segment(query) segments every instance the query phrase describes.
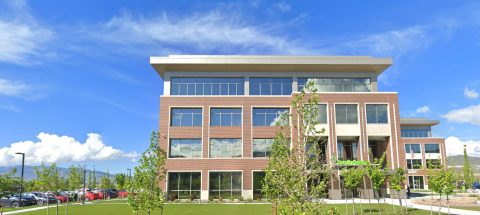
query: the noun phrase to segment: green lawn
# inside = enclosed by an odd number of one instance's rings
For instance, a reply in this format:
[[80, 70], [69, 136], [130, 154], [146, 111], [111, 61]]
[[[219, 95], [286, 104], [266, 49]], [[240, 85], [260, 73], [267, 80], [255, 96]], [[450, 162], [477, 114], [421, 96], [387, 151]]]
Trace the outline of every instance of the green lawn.
[[[169, 204], [165, 205], [164, 215], [174, 214], [197, 215], [225, 215], [223, 214], [236, 215], [245, 214], [250, 215], [257, 214], [261, 215], [263, 214], [268, 215], [272, 214], [272, 206], [269, 204], [217, 204]], [[73, 215], [80, 215], [84, 214], [95, 215], [113, 214], [118, 215], [131, 215], [132, 212], [129, 206], [122, 201], [100, 201], [85, 205], [70, 205], [68, 209], [68, 214]], [[379, 207], [380, 205], [383, 214], [393, 214], [393, 209], [392, 205], [383, 205], [372, 204], [372, 214], [378, 214]], [[346, 214], [344, 204], [337, 204], [335, 205], [324, 205], [325, 210], [336, 206], [341, 214]], [[427, 215], [431, 213], [428, 211], [424, 211], [413, 209], [409, 209], [409, 215]], [[43, 215], [47, 214], [45, 209], [37, 211], [22, 213], [24, 215]], [[364, 214], [369, 214], [369, 204], [362, 204]], [[63, 215], [65, 212], [65, 207], [59, 207], [59, 213]], [[348, 210], [349, 214], [352, 214], [352, 205], [348, 204]], [[360, 204], [356, 204], [356, 210], [358, 214], [360, 211]], [[55, 208], [50, 208], [49, 210], [50, 214], [55, 214]], [[396, 207], [397, 213], [398, 213], [400, 207]], [[157, 210], [154, 214], [160, 214]], [[139, 213], [143, 215], [147, 213]]]

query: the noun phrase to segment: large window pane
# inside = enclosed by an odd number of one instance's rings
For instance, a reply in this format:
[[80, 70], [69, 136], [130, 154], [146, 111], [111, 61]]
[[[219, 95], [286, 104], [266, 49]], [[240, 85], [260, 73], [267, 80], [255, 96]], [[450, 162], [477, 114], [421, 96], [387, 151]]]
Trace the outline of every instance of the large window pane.
[[214, 198], [218, 198], [220, 197], [228, 199], [229, 198], [238, 198], [241, 196], [242, 186], [242, 172], [210, 172], [209, 177], [210, 186], [209, 187], [209, 195]]
[[211, 111], [211, 120], [210, 125], [213, 126], [241, 126], [241, 108], [212, 108]]
[[357, 124], [358, 122], [358, 118], [357, 105], [355, 104], [337, 104], [336, 106], [335, 104], [336, 116], [336, 123], [339, 124]]
[[288, 125], [289, 123], [287, 119], [283, 120], [282, 119], [282, 115], [287, 114], [288, 114], [289, 109], [287, 108], [253, 108], [253, 126], [276, 126], [277, 122], [281, 125]]
[[199, 139], [172, 139], [171, 138], [170, 143], [169, 157], [174, 158], [197, 158], [201, 157], [201, 140]]
[[244, 95], [244, 78], [185, 78], [175, 77], [171, 79], [171, 95]]
[[200, 199], [201, 183], [201, 173], [197, 172], [168, 172], [168, 198], [172, 201], [176, 199]]
[[291, 95], [292, 91], [292, 78], [250, 78], [250, 95]]
[[271, 152], [272, 146], [274, 139], [253, 139], [252, 147], [253, 157], [269, 157], [269, 156]]
[[357, 142], [353, 141], [351, 141], [341, 140], [337, 142], [337, 152], [338, 160], [357, 160], [358, 149], [357, 145], [358, 146]]
[[410, 128], [406, 129], [401, 129], [401, 136], [405, 138], [420, 138], [429, 137], [430, 129], [424, 128]]
[[263, 183], [264, 183], [263, 181], [265, 177], [265, 172], [253, 172], [253, 196], [254, 200], [257, 200], [262, 199], [263, 195], [262, 196]]
[[422, 160], [420, 159], [407, 159], [407, 169], [421, 169], [422, 165]]
[[201, 126], [202, 124], [202, 109], [200, 108], [172, 108], [171, 113], [171, 126]]
[[319, 92], [371, 92], [371, 84], [369, 78], [352, 78], [348, 79], [328, 78], [298, 78], [298, 87], [299, 91], [303, 90], [308, 81], [313, 83], [313, 87]]
[[241, 157], [242, 155], [242, 144], [241, 139], [219, 139], [213, 138], [211, 139], [210, 140], [210, 158], [226, 158]]
[[425, 153], [440, 153], [440, 151], [439, 144], [425, 144]]
[[367, 123], [379, 124], [388, 123], [387, 110], [387, 105], [385, 104], [367, 104], [366, 107], [367, 119]]
[[421, 153], [420, 146], [420, 144], [405, 144], [405, 152], [408, 153]]

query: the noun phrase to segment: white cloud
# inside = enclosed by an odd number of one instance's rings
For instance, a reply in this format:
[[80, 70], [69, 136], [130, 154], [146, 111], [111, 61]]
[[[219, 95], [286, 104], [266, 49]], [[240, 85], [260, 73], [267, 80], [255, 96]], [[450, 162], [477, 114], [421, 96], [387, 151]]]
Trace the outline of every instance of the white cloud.
[[[53, 31], [35, 21], [28, 11], [28, 7], [24, 1], [12, 1], [9, 5], [11, 11], [14, 15], [14, 17], [5, 17], [7, 16], [0, 17], [0, 62], [3, 62], [19, 64], [32, 64], [37, 63], [39, 59], [44, 58], [50, 54], [46, 51], [44, 45], [52, 39], [53, 35]], [[8, 10], [3, 10], [4, 14]]]
[[286, 12], [290, 11], [291, 7], [292, 6], [284, 2], [281, 2], [277, 4], [276, 3], [276, 7], [282, 12]]
[[463, 155], [463, 146], [467, 144], [467, 153], [469, 156], [480, 157], [480, 140], [462, 140], [457, 137], [451, 136], [445, 140], [446, 150], [447, 157], [448, 156], [459, 155]]
[[479, 95], [475, 90], [467, 88], [465, 88], [464, 91], [464, 96], [467, 98], [471, 99], [475, 99], [479, 97]]
[[[285, 34], [274, 34], [278, 29], [277, 25], [273, 26], [267, 23], [263, 24], [253, 24], [248, 22], [241, 14], [230, 9], [221, 7], [210, 11], [199, 13], [195, 13], [180, 17], [171, 17], [166, 13], [162, 13], [159, 16], [146, 18], [141, 16], [135, 17], [127, 13], [114, 17], [108, 21], [94, 28], [88, 27], [82, 29], [80, 33], [88, 35], [92, 39], [98, 40], [112, 44], [120, 45], [128, 50], [135, 50], [145, 52], [145, 49], [156, 53], [146, 53], [149, 54], [170, 54], [184, 50], [188, 50], [189, 53], [207, 53], [211, 52], [228, 53], [260, 53], [293, 54], [305, 53], [309, 52], [285, 36]], [[145, 48], [139, 50], [139, 47]]]
[[20, 112], [20, 109], [14, 105], [12, 104], [0, 104], [0, 109], [1, 109], [14, 112]]
[[451, 122], [469, 123], [475, 125], [480, 125], [480, 104], [478, 105], [474, 105], [463, 108], [455, 109], [450, 111], [441, 117], [447, 118], [446, 119]]
[[418, 113], [422, 114], [430, 112], [430, 108], [427, 106], [424, 106], [417, 108], [416, 113]]
[[29, 90], [29, 87], [25, 84], [18, 82], [6, 79], [4, 79], [0, 78], [0, 95], [11, 96], [18, 96], [25, 93]]
[[134, 159], [138, 156], [136, 152], [126, 153], [105, 144], [99, 134], [89, 132], [88, 137], [84, 143], [82, 143], [69, 136], [61, 136], [54, 134], [42, 133], [37, 136], [38, 140], [37, 142], [31, 141], [22, 141], [14, 143], [7, 147], [0, 148], [0, 166], [6, 166], [17, 165], [20, 161], [20, 156], [14, 154], [17, 152], [22, 152], [26, 154], [25, 162], [29, 165], [34, 165], [42, 163], [40, 162], [51, 163], [74, 162], [94, 160], [106, 160], [129, 159]]

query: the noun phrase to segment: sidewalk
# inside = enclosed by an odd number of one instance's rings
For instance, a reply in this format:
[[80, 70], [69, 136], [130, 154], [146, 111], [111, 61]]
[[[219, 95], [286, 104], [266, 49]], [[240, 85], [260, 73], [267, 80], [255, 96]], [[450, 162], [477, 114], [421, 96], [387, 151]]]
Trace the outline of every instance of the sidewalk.
[[[22, 209], [13, 211], [5, 212], [3, 213], [4, 215], [17, 214], [28, 212], [40, 210], [45, 209], [48, 207], [46, 206], [41, 206], [43, 207], [38, 207], [26, 209]], [[51, 205], [49, 206], [50, 210], [55, 210], [56, 206], [57, 205]], [[79, 205], [82, 203], [72, 203], [68, 205], [70, 206], [73, 205]], [[59, 205], [59, 207], [64, 207], [65, 205], [61, 204], [63, 205]], [[85, 202], [85, 204], [90, 204], [89, 202]]]

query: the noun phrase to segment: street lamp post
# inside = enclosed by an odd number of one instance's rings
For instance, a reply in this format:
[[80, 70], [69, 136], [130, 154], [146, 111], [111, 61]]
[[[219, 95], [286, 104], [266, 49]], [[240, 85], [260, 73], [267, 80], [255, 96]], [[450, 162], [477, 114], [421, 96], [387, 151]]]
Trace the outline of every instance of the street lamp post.
[[25, 153], [22, 153], [18, 152], [14, 154], [22, 155], [22, 166], [21, 177], [20, 192], [19, 205], [22, 206], [23, 206], [22, 198], [23, 188], [24, 172], [24, 165], [25, 157]]
[[131, 169], [129, 168], [126, 170], [130, 173], [128, 173], [129, 180], [131, 180]]
[[82, 204], [85, 204], [86, 190], [85, 191], [86, 183], [86, 170], [84, 167], [83, 174], [83, 183], [84, 181], [83, 186], [83, 193]]

